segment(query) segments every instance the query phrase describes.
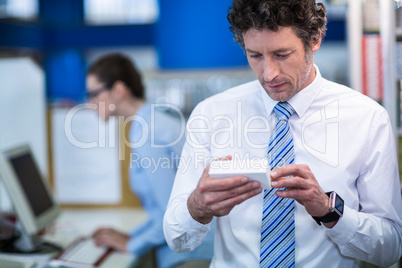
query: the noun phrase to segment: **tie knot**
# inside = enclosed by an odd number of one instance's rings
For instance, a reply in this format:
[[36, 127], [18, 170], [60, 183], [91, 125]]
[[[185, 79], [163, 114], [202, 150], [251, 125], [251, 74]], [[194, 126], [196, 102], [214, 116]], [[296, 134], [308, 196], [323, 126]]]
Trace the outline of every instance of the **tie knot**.
[[295, 111], [293, 107], [287, 102], [286, 101], [284, 102], [278, 102], [274, 108], [274, 111], [278, 119], [279, 120], [283, 120], [287, 121], [294, 112], [295, 114]]

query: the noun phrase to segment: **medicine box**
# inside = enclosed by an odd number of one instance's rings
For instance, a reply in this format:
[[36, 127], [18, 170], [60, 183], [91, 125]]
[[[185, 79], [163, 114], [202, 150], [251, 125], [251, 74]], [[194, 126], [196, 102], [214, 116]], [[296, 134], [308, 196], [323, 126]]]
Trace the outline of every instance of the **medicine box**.
[[271, 189], [270, 169], [268, 159], [250, 159], [220, 160], [210, 162], [209, 177], [219, 179], [240, 176], [245, 176], [249, 178], [249, 180], [258, 180], [261, 184], [262, 189]]

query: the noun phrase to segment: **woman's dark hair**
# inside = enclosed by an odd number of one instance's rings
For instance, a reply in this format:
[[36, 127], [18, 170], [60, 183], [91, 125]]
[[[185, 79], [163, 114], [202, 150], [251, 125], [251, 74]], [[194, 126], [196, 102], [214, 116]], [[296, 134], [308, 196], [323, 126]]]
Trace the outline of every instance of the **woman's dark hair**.
[[130, 59], [122, 54], [117, 53], [115, 54], [111, 54], [101, 57], [90, 66], [87, 72], [88, 75], [95, 75], [100, 82], [105, 83], [105, 87], [109, 89], [113, 87], [113, 84], [117, 81], [122, 81], [129, 89], [132, 95], [140, 99], [144, 99], [145, 92], [141, 76]]
[[327, 21], [326, 14], [326, 9], [323, 3], [315, 3], [315, 0], [233, 0], [233, 3], [228, 12], [227, 18], [231, 26], [229, 28], [234, 35], [235, 40], [244, 50], [244, 43], [243, 34], [248, 30], [252, 28], [259, 30], [266, 28], [272, 31], [278, 31], [280, 27], [291, 27], [302, 41], [307, 52], [311, 44], [318, 41], [320, 33], [322, 38], [324, 37], [327, 29], [326, 26]]

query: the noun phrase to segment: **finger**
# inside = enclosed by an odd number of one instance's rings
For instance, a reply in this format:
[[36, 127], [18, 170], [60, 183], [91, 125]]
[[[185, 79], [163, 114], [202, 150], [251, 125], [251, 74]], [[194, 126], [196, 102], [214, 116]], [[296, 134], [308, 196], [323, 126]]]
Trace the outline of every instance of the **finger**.
[[109, 246], [113, 244], [113, 238], [107, 235], [102, 235], [98, 237], [96, 241], [97, 241], [98, 245], [103, 246]]
[[117, 235], [121, 234], [117, 231], [113, 229], [108, 229], [110, 230], [106, 230], [105, 234], [110, 235], [110, 236], [113, 235]]
[[200, 185], [200, 191], [202, 192], [215, 191], [225, 191], [241, 186], [245, 184], [249, 181], [247, 177], [243, 176], [237, 176], [235, 177], [231, 177], [220, 179], [215, 179], [210, 177]]
[[203, 174], [201, 176], [201, 180], [202, 178], [206, 178], [210, 175], [209, 174], [210, 165], [207, 165], [204, 169]]
[[289, 190], [280, 190], [276, 191], [277, 196], [279, 197], [286, 198], [290, 198], [294, 199], [305, 207], [307, 211], [310, 215], [315, 215], [310, 213], [317, 213], [313, 211], [322, 211], [322, 208], [327, 206], [324, 204], [328, 204], [328, 200], [327, 199], [322, 197], [319, 193], [316, 193], [313, 189], [312, 191], [308, 190], [293, 189]]
[[213, 205], [213, 204], [239, 196], [251, 191], [255, 191], [257, 194], [261, 192], [260, 182], [256, 181], [250, 181], [246, 183], [246, 184], [226, 190], [225, 191], [213, 192], [207, 194], [206, 201], [207, 205]]
[[113, 229], [109, 227], [102, 227], [98, 229], [97, 232], [102, 233], [104, 233], [112, 231]]
[[97, 233], [96, 235], [92, 235], [94, 236], [92, 237], [94, 241], [98, 241], [99, 242], [104, 239], [104, 236], [106, 236], [102, 233]]
[[283, 177], [292, 176], [297, 176], [306, 179], [313, 177], [314, 177], [310, 169], [307, 165], [291, 164], [289, 164], [275, 169], [271, 171], [271, 179], [274, 181], [281, 179], [283, 179]]
[[93, 240], [96, 246], [101, 246], [102, 245], [101, 242], [102, 240], [98, 238], [100, 237], [94, 237]]
[[92, 238], [96, 239], [96, 238], [100, 236], [102, 232], [101, 230], [99, 230], [95, 231], [92, 235]]
[[100, 228], [96, 230], [93, 234], [94, 235], [96, 235], [102, 232], [103, 232], [104, 228]]
[[111, 232], [111, 229], [109, 228], [100, 228], [102, 229], [98, 229], [92, 236], [93, 237], [100, 237], [105, 235], [106, 234]]
[[309, 182], [308, 181], [308, 180], [298, 177], [279, 177], [281, 178], [277, 178], [277, 180], [271, 182], [271, 186], [274, 188], [287, 188], [288, 190], [293, 189], [308, 189], [311, 187]]
[[256, 195], [257, 195], [262, 192], [261, 188], [253, 190], [252, 190], [245, 192], [244, 193], [231, 198], [227, 199], [212, 206], [211, 209], [215, 211], [216, 212], [216, 216], [223, 216], [228, 214], [233, 208], [235, 206]]
[[287, 198], [292, 198], [296, 200], [301, 200], [302, 202], [305, 198], [305, 191], [298, 189], [290, 189], [292, 190], [286, 189], [288, 190], [278, 190], [277, 189], [276, 194], [278, 197]]

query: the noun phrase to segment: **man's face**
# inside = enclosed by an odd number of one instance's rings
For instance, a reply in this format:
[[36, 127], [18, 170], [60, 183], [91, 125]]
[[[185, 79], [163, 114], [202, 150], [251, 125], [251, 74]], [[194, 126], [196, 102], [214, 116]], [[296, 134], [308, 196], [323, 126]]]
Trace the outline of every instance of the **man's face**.
[[92, 104], [97, 104], [97, 112], [100, 117], [106, 122], [109, 118], [109, 117], [113, 115], [114, 108], [113, 103], [111, 100], [111, 91], [105, 87], [104, 83], [100, 82], [96, 76], [91, 74], [87, 76], [86, 85], [88, 97], [88, 102]]
[[244, 39], [245, 49], [250, 67], [252, 68], [259, 81], [271, 99], [279, 101], [286, 101], [308, 85], [315, 79], [315, 72], [313, 66], [313, 53], [319, 49], [320, 41], [312, 46], [311, 51], [308, 51], [307, 55], [302, 41], [290, 27], [282, 27], [276, 32], [266, 29], [260, 31], [253, 28], [250, 29], [243, 35]]

